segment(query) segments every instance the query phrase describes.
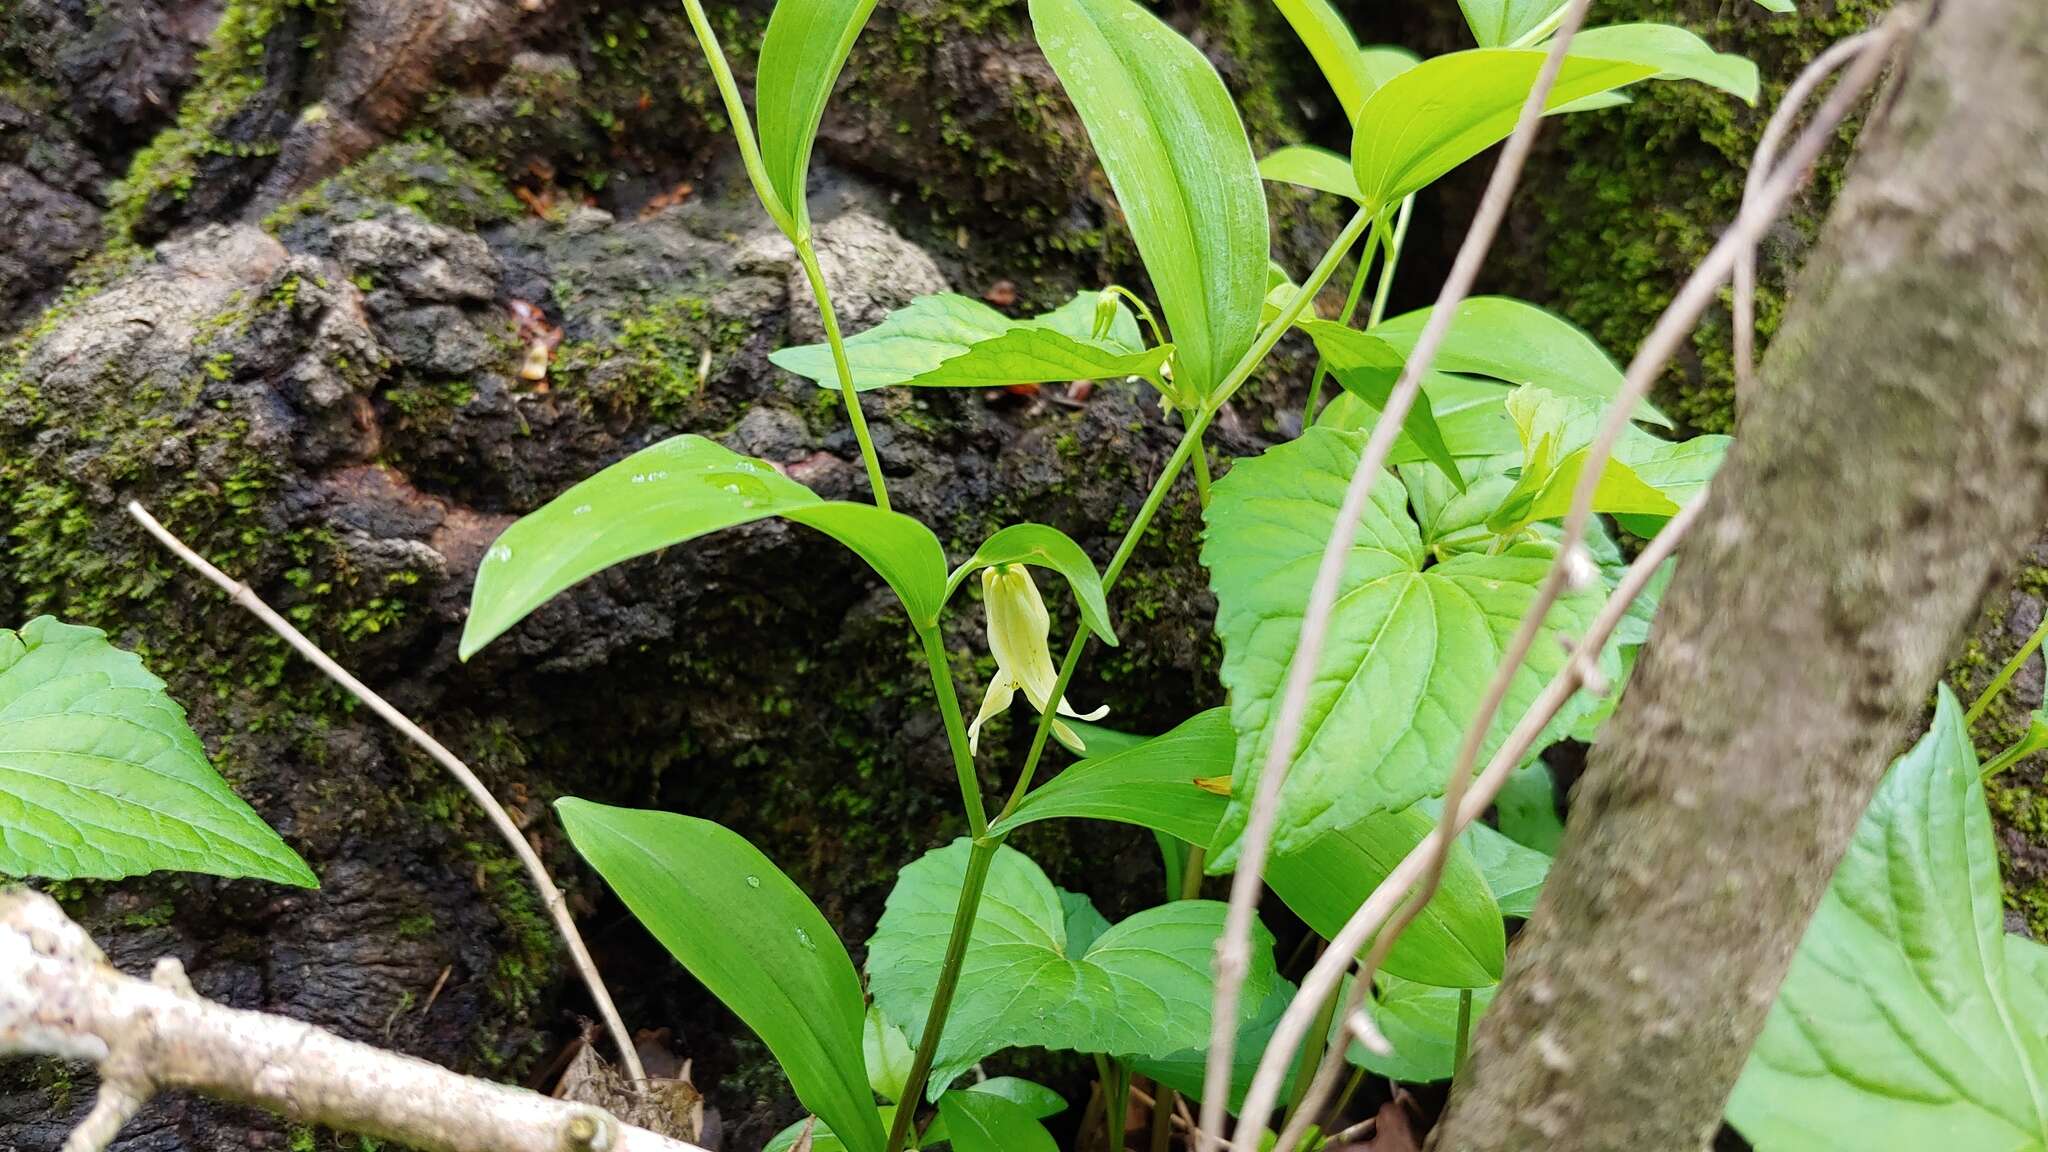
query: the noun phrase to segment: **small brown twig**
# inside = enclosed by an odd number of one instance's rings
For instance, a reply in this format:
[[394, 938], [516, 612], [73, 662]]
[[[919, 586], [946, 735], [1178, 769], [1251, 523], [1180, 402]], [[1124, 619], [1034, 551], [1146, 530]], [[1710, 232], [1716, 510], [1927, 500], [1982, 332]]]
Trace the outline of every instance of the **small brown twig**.
[[[1202, 1152], [1219, 1148], [1232, 1072], [1237, 1013], [1250, 958], [1250, 936], [1277, 814], [1280, 788], [1292, 764], [1306, 718], [1308, 701], [1357, 527], [1377, 479], [1461, 303], [1469, 295], [1504, 217], [1544, 116], [1546, 103], [1564, 64], [1569, 45], [1585, 16], [1591, 0], [1572, 0], [1565, 9], [1547, 55], [1487, 185], [1478, 210], [1431, 313], [1372, 432], [1349, 483], [1308, 599], [1239, 852], [1224, 930], [1217, 943], [1211, 1043], [1207, 1057], [1202, 1112]], [[1239, 1152], [1253, 1152], [1271, 1101], [1251, 1124], [1241, 1118], [1231, 1146]]]
[[339, 664], [245, 585], [231, 578], [176, 537], [136, 500], [127, 505], [127, 512], [164, 547], [226, 593], [233, 602], [250, 612], [316, 667], [434, 759], [469, 793], [522, 863], [568, 950], [573, 967], [577, 970], [618, 1049], [622, 1068], [635, 1086], [645, 1085], [647, 1076], [634, 1044], [557, 888], [538, 855], [498, 800], [462, 760]]

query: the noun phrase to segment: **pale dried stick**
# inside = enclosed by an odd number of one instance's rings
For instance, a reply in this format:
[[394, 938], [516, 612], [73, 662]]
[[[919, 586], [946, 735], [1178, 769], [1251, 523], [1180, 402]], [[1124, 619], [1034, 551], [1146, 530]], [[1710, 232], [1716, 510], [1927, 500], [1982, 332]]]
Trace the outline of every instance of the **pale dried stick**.
[[226, 593], [233, 602], [250, 612], [328, 677], [370, 707], [372, 711], [434, 759], [469, 793], [522, 863], [569, 950], [572, 966], [577, 970], [618, 1049], [621, 1065], [634, 1085], [644, 1085], [647, 1077], [631, 1038], [558, 890], [536, 852], [501, 804], [462, 760], [335, 661], [246, 586], [226, 575], [176, 537], [137, 501], [130, 501], [126, 510], [164, 547]]
[[[1632, 360], [1622, 390], [1589, 451], [1567, 520], [1564, 545], [1496, 679], [1511, 677], [1534, 638], [1530, 619], [1541, 620], [1562, 590], [1574, 550], [1581, 542], [1598, 474], [1636, 406], [1730, 274], [1737, 253], [1767, 229], [1796, 190], [1801, 177], [1881, 69], [1892, 48], [1911, 28], [1910, 17], [1895, 14], [1883, 25], [1881, 38], [1860, 58], [1791, 149], [1787, 159], [1694, 272]], [[1594, 669], [1589, 658], [1570, 660], [1529, 709], [1460, 804], [1446, 802], [1439, 830], [1416, 848], [1358, 909], [1304, 979], [1271, 1038], [1240, 1114], [1240, 1132], [1262, 1130], [1294, 1051], [1305, 1035], [1311, 1014], [1363, 946], [1375, 936], [1433, 859], [1440, 870], [1444, 847], [1491, 802], [1510, 770], [1531, 750], [1540, 733]], [[1629, 602], [1651, 574], [1643, 561], [1668, 555], [1674, 532], [1689, 524], [1702, 496], [1671, 520], [1646, 549], [1579, 647], [1581, 654], [1598, 652]], [[1473, 729], [1483, 733], [1492, 723], [1491, 712], [1474, 717]], [[1460, 781], [1469, 775], [1472, 764], [1463, 760], [1453, 772]], [[1620, 597], [1640, 575], [1634, 593]]]
[[[1760, 137], [1743, 193], [1742, 206], [1747, 207], [1754, 200], [1759, 184], [1773, 173], [1777, 152], [1806, 103], [1825, 79], [1864, 51], [1878, 33], [1873, 29], [1850, 36], [1830, 46], [1813, 60], [1788, 87]], [[1735, 361], [1738, 412], [1746, 403], [1754, 388], [1755, 313], [1757, 249], [1754, 244], [1740, 253], [1733, 274], [1733, 352]]]
[[[1219, 1148], [1229, 1090], [1239, 1004], [1250, 958], [1251, 929], [1276, 818], [1279, 789], [1296, 754], [1311, 689], [1349, 551], [1374, 484], [1454, 318], [1457, 307], [1470, 292], [1507, 209], [1545, 113], [1546, 102], [1591, 0], [1570, 0], [1514, 129], [1490, 178], [1477, 213], [1421, 334], [1374, 428], [1348, 486], [1307, 603], [1246, 828], [1240, 840], [1225, 926], [1217, 944], [1211, 1042], [1207, 1056], [1201, 1117], [1201, 1152]], [[1240, 1124], [1232, 1146], [1251, 1152], [1260, 1127]]]
[[161, 1090], [186, 1090], [263, 1107], [302, 1124], [321, 1125], [392, 1141], [428, 1152], [705, 1152], [697, 1146], [622, 1122], [598, 1108], [462, 1075], [418, 1059], [344, 1039], [288, 1017], [231, 1008], [197, 996], [176, 959], [163, 958], [147, 982], [119, 972], [49, 896], [18, 888], [0, 891], [0, 1055], [35, 1055], [90, 1062], [100, 1070], [101, 1084], [94, 1106], [63, 1146], [64, 1152], [101, 1152], [140, 1106]]

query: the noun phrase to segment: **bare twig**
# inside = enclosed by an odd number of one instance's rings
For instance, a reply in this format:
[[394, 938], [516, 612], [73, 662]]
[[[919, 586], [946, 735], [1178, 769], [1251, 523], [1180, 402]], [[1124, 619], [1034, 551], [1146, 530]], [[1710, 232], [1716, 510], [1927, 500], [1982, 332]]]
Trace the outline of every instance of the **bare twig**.
[[[1753, 202], [1763, 182], [1774, 174], [1777, 153], [1801, 111], [1824, 80], [1870, 47], [1879, 30], [1871, 29], [1840, 40], [1821, 53], [1792, 82], [1768, 122], [1756, 148], [1741, 202], [1745, 209]], [[1751, 244], [1740, 253], [1733, 274], [1733, 348], [1736, 374], [1738, 411], [1747, 403], [1754, 389], [1755, 305], [1757, 262], [1757, 246]]]
[[645, 1085], [647, 1077], [634, 1044], [557, 888], [538, 855], [501, 804], [462, 760], [339, 664], [243, 584], [232, 579], [177, 538], [139, 503], [131, 500], [126, 509], [160, 544], [225, 592], [233, 602], [249, 611], [315, 666], [358, 699], [447, 770], [485, 812], [500, 835], [520, 859], [566, 945], [572, 960], [619, 1051], [621, 1065], [633, 1085]]
[[64, 1145], [65, 1152], [98, 1150], [142, 1103], [159, 1091], [184, 1089], [269, 1109], [291, 1119], [395, 1141], [429, 1152], [705, 1152], [697, 1146], [626, 1124], [600, 1109], [460, 1075], [427, 1062], [347, 1040], [290, 1018], [230, 1008], [196, 996], [174, 960], [161, 963], [149, 982], [120, 973], [49, 896], [19, 888], [0, 891], [0, 1054], [40, 1055], [94, 1062], [102, 1074], [100, 1096], [86, 1120]]
[[[1527, 755], [1548, 723], [1585, 682], [1589, 661], [1569, 660], [1529, 708], [1480, 776], [1467, 786], [1477, 749], [1505, 694], [1504, 684], [1518, 669], [1542, 621], [1569, 581], [1575, 549], [1581, 546], [1598, 477], [1638, 404], [1732, 271], [1739, 253], [1755, 244], [1799, 186], [1799, 182], [1910, 27], [1910, 16], [1893, 14], [1790, 149], [1785, 160], [1685, 284], [1632, 359], [1622, 388], [1587, 453], [1557, 556], [1467, 733], [1437, 831], [1416, 847], [1358, 909], [1305, 978], [1271, 1038], [1240, 1114], [1240, 1134], [1262, 1130], [1293, 1052], [1304, 1037], [1310, 1014], [1369, 940], [1375, 952], [1358, 977], [1369, 981], [1375, 961], [1391, 946], [1397, 931], [1381, 932], [1398, 905], [1420, 886], [1426, 890], [1439, 875], [1449, 843], [1491, 803], [1509, 772]], [[1578, 646], [1581, 652], [1597, 652], [1654, 570], [1689, 527], [1704, 499], [1703, 494], [1667, 524], [1639, 557]]]
[[[1230, 1086], [1239, 1001], [1249, 962], [1250, 934], [1276, 818], [1280, 788], [1296, 754], [1309, 698], [1349, 552], [1374, 484], [1454, 318], [1458, 305], [1470, 292], [1513, 195], [1571, 41], [1584, 18], [1590, 0], [1572, 0], [1564, 10], [1553, 42], [1483, 195], [1481, 204], [1432, 311], [1376, 424], [1350, 482], [1311, 590], [1240, 849], [1224, 931], [1217, 944], [1215, 994], [1202, 1111], [1202, 1152], [1218, 1148]], [[1232, 1144], [1240, 1152], [1254, 1152], [1271, 1101], [1248, 1122], [1242, 1115]]]

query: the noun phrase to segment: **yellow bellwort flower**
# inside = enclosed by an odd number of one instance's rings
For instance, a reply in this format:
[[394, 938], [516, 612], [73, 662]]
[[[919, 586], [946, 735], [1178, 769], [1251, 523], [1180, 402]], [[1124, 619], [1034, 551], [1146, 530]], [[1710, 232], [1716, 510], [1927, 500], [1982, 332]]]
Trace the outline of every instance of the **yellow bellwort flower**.
[[[1027, 568], [1022, 565], [995, 565], [981, 571], [990, 648], [998, 667], [969, 731], [970, 749], [978, 753], [978, 734], [983, 723], [1008, 709], [1020, 687], [1035, 710], [1044, 714], [1058, 679], [1048, 644], [1051, 620]], [[1058, 703], [1057, 714], [1090, 722], [1108, 714], [1107, 705], [1086, 714], [1076, 712], [1063, 697]], [[1073, 730], [1055, 718], [1054, 731], [1071, 746], [1079, 749], [1083, 744]]]

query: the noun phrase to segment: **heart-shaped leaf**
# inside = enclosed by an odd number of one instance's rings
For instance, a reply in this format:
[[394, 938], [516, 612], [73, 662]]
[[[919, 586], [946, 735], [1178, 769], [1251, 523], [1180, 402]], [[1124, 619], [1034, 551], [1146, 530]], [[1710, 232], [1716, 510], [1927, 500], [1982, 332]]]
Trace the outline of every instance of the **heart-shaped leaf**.
[[[1305, 726], [1281, 799], [1274, 850], [1282, 854], [1299, 851], [1325, 832], [1351, 825], [1376, 811], [1398, 811], [1441, 791], [1467, 724], [1550, 563], [1547, 546], [1532, 546], [1498, 555], [1461, 555], [1432, 566], [1397, 479], [1383, 475], [1358, 526], [1323, 652], [1313, 676]], [[1271, 726], [1317, 568], [1363, 446], [1363, 436], [1318, 428], [1235, 466], [1214, 488], [1202, 553], [1218, 603], [1217, 629], [1225, 650], [1220, 676], [1229, 691], [1238, 744], [1235, 793], [1212, 853], [1212, 871], [1230, 867], [1272, 735]], [[1566, 594], [1555, 606], [1483, 743], [1481, 763], [1567, 657], [1564, 637], [1581, 633], [1600, 604], [1597, 591]], [[1589, 703], [1573, 702], [1545, 729], [1547, 740], [1566, 733]]]
[[115, 648], [101, 630], [36, 617], [18, 631], [0, 630], [0, 876], [116, 879], [164, 869], [263, 879], [300, 887], [318, 887], [308, 866], [219, 778], [181, 708], [135, 655]]
[[1760, 1152], [1903, 1152], [1931, 1148], [2029, 1150], [2048, 1148], [2048, 994], [2036, 945], [2007, 935], [1996, 843], [1962, 709], [1943, 685], [1929, 734], [1893, 764], [1866, 812], [1809, 927], [1729, 1103], [1727, 1117]]
[[[1226, 908], [1215, 901], [1174, 901], [1107, 927], [1083, 899], [1057, 890], [1034, 862], [1004, 846], [994, 856], [931, 1078], [934, 1097], [977, 1060], [1004, 1048], [1028, 1046], [1116, 1055], [1175, 1051], [1207, 1043], [1211, 997], [1210, 961]], [[903, 869], [869, 945], [868, 972], [874, 999], [888, 1018], [916, 1036], [939, 974], [970, 851], [967, 840], [928, 853]], [[1254, 962], [1244, 990], [1248, 1010], [1258, 1004], [1275, 980], [1269, 933], [1255, 929]]]
[[509, 527], [491, 547], [479, 569], [460, 648], [464, 660], [561, 591], [616, 564], [726, 528], [777, 516], [823, 531], [861, 555], [895, 591], [916, 627], [933, 627], [945, 598], [946, 570], [944, 552], [933, 533], [913, 518], [864, 504], [825, 501], [766, 462], [741, 456], [701, 436], [685, 435], [658, 442], [599, 472]]
[[1204, 397], [1217, 387], [1256, 338], [1270, 246], [1265, 195], [1237, 109], [1212, 66], [1199, 50], [1144, 8], [1128, 0], [1030, 0], [1030, 16], [1038, 41], [1085, 125], [1149, 272], [1175, 346], [1177, 383]]
[[[1094, 336], [1095, 294], [1081, 294], [1052, 312], [1024, 320], [1010, 319], [978, 300], [948, 293], [920, 297], [892, 312], [880, 323], [843, 342], [856, 390], [867, 391], [892, 386], [989, 388], [1023, 384], [1144, 377], [1156, 380], [1171, 348], [1146, 349], [1134, 317], [1121, 302], [1115, 304], [1114, 321], [1102, 337]], [[769, 357], [774, 364], [831, 390], [840, 386], [830, 347], [824, 343], [778, 349]]]
[[793, 882], [745, 838], [715, 823], [674, 813], [612, 807], [565, 797], [556, 806], [571, 841], [635, 916], [710, 992], [760, 1037], [788, 1078], [799, 1101], [824, 1121], [851, 1152], [879, 1152], [886, 1140], [873, 1101], [863, 1050], [866, 1004], [854, 966], [830, 924]]

